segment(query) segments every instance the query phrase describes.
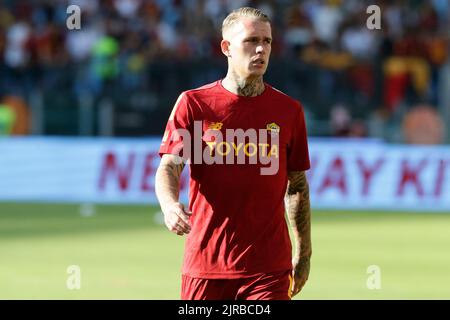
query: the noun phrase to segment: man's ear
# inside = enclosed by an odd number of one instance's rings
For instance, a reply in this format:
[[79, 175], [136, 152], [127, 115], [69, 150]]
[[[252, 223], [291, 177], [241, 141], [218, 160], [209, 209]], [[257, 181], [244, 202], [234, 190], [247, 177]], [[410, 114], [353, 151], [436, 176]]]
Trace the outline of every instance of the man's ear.
[[223, 39], [221, 42], [221, 49], [223, 54], [228, 57], [232, 57], [231, 56], [229, 49], [230, 43], [228, 40]]

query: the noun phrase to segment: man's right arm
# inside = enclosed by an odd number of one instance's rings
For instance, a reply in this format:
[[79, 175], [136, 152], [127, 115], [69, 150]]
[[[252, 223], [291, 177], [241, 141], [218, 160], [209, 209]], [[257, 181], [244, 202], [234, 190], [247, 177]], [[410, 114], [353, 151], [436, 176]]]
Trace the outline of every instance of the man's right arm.
[[178, 156], [170, 154], [164, 154], [161, 159], [161, 161], [156, 173], [155, 182], [155, 189], [157, 197], [164, 215], [164, 220], [167, 227], [170, 231], [179, 235], [183, 235], [189, 233], [191, 229], [189, 218], [192, 213], [179, 202], [179, 186], [181, 173], [184, 167], [183, 159]]

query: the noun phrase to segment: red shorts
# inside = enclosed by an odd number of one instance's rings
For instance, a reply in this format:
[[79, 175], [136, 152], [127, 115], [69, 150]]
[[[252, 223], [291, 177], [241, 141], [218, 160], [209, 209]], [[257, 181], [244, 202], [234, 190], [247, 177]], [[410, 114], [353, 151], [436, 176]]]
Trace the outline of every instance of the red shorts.
[[291, 271], [285, 271], [283, 272], [275, 273], [237, 279], [214, 279], [194, 278], [184, 275], [182, 277], [181, 299], [184, 300], [291, 300], [290, 292], [292, 283], [292, 278]]

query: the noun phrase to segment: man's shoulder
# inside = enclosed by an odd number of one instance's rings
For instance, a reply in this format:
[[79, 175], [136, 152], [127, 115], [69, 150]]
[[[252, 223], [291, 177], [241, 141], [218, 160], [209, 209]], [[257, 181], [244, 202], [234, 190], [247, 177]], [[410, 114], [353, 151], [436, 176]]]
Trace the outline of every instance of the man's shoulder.
[[187, 90], [182, 93], [189, 97], [196, 97], [204, 95], [208, 95], [217, 90], [219, 81], [214, 81], [214, 82], [207, 84], [204, 85], [200, 87]]
[[274, 98], [282, 102], [283, 103], [279, 105], [281, 106], [286, 106], [290, 108], [302, 108], [301, 102], [298, 100], [290, 96], [281, 90], [274, 87], [269, 84], [265, 83], [267, 87], [268, 87], [270, 91], [270, 95]]

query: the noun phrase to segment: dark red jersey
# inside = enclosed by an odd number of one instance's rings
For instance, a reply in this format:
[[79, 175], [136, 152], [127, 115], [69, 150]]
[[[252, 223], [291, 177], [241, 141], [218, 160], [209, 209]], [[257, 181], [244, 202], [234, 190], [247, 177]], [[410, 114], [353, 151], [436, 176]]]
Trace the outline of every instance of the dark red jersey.
[[[299, 102], [266, 84], [264, 92], [257, 97], [246, 97], [235, 95], [224, 88], [220, 80], [200, 88], [184, 92], [180, 95], [169, 119], [160, 149], [160, 154], [176, 154], [190, 159], [190, 178], [189, 207], [193, 213], [191, 218], [192, 230], [187, 236], [182, 273], [191, 277], [210, 278], [237, 278], [292, 269], [291, 257], [292, 251], [285, 215], [284, 198], [287, 186], [287, 175], [289, 171], [304, 171], [310, 168], [304, 113]], [[236, 138], [226, 140], [227, 129], [248, 133], [243, 141]], [[262, 174], [261, 170], [274, 164], [261, 163], [264, 157], [277, 162], [276, 171], [269, 174]], [[206, 163], [201, 156], [222, 156], [222, 163]], [[230, 163], [223, 159], [231, 156], [236, 162]], [[177, 133], [181, 128], [184, 133], [190, 133], [190, 137]], [[247, 163], [237, 163], [238, 157], [244, 158]], [[224, 140], [217, 140], [215, 133], [220, 133]], [[267, 139], [262, 139], [259, 133], [267, 133]], [[257, 163], [250, 163], [250, 157], [256, 157]], [[194, 147], [201, 147], [201, 154]]]

